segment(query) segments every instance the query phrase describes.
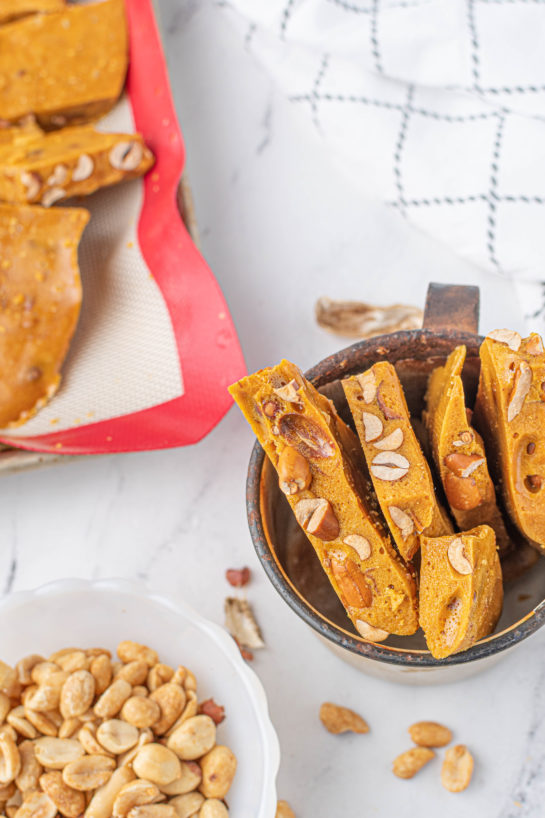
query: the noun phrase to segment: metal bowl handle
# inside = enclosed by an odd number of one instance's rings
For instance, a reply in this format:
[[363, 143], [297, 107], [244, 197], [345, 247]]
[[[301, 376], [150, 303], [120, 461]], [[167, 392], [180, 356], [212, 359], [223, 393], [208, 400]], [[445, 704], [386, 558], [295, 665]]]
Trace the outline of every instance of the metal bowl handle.
[[427, 292], [422, 328], [435, 331], [454, 330], [460, 332], [478, 333], [480, 292], [477, 286], [430, 283]]

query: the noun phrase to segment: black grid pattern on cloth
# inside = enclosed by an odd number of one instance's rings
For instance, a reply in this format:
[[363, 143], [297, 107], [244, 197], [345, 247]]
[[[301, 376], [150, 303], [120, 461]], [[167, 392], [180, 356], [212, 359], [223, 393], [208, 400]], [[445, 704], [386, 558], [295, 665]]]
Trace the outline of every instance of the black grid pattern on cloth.
[[[392, 168], [397, 198], [386, 203], [406, 218], [409, 208], [456, 207], [480, 201], [486, 205], [486, 232], [483, 242], [491, 266], [500, 273], [502, 268], [497, 253], [498, 209], [502, 203], [545, 204], [545, 192], [537, 191], [535, 195], [500, 195], [498, 191], [501, 174], [502, 140], [508, 119], [514, 112], [503, 104], [504, 99], [498, 99], [499, 107], [488, 111], [463, 115], [446, 114], [413, 104], [415, 87], [405, 82], [407, 93], [405, 103], [356, 94], [333, 93], [321, 91], [325, 74], [330, 65], [331, 58], [328, 53], [323, 53], [309, 92], [289, 96], [293, 103], [309, 103], [314, 124], [320, 129], [320, 106], [323, 102], [359, 105], [385, 109], [399, 112], [399, 130], [392, 157]], [[438, 121], [455, 124], [485, 120], [497, 120], [494, 139], [490, 146], [488, 190], [470, 191], [465, 195], [413, 197], [404, 184], [403, 165], [407, 134], [413, 117], [423, 117]], [[486, 100], [488, 95], [513, 97], [520, 94], [545, 92], [545, 85], [522, 85], [499, 87], [481, 87], [481, 47], [474, 9], [480, 4], [502, 4], [531, 3], [545, 5], [545, 0], [466, 0], [466, 14], [472, 85], [466, 88], [454, 87], [448, 89], [456, 92], [465, 91]], [[430, 0], [400, 0], [390, 3], [386, 0], [375, 0], [365, 3], [354, 0], [321, 0], [349, 14], [368, 17], [372, 63], [377, 74], [384, 75], [384, 69], [380, 39], [380, 16], [382, 11], [397, 7], [425, 6]], [[283, 13], [283, 34], [293, 6], [296, 0], [288, 0]], [[545, 119], [538, 114], [529, 114], [532, 119]]]

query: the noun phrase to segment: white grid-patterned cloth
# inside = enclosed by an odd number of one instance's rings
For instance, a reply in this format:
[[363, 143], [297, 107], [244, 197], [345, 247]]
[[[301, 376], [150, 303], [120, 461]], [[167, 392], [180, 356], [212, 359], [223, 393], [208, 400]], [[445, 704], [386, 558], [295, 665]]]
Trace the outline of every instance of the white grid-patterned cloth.
[[480, 268], [512, 278], [530, 326], [545, 330], [545, 165], [545, 0], [231, 0], [230, 5], [246, 32], [246, 43], [279, 80], [292, 102], [306, 112], [337, 163], [366, 194], [374, 196], [418, 228], [440, 240]]

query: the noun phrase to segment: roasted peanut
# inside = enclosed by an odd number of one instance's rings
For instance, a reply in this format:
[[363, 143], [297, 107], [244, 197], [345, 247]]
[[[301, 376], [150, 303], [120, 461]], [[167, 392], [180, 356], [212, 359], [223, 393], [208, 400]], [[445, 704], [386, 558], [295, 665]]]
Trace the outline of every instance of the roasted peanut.
[[84, 651], [80, 650], [74, 650], [59, 657], [54, 661], [64, 670], [70, 673], [81, 670], [88, 670], [90, 663], [89, 659]]
[[398, 778], [408, 779], [413, 777], [425, 765], [435, 756], [434, 750], [422, 747], [415, 747], [397, 756], [393, 763], [393, 772]]
[[461, 792], [467, 788], [472, 778], [474, 763], [473, 758], [465, 745], [456, 745], [446, 751], [441, 773], [441, 781], [444, 787], [451, 792]]
[[115, 675], [115, 679], [125, 679], [131, 686], [138, 685], [145, 683], [148, 675], [149, 667], [145, 661], [139, 660], [135, 660], [123, 665]]
[[129, 818], [178, 818], [177, 813], [173, 806], [170, 804], [145, 804], [133, 807], [128, 814]]
[[[31, 681], [35, 684], [39, 685], [47, 683], [51, 676], [58, 673], [65, 673], [56, 663], [48, 661], [43, 661], [35, 664], [30, 671]], [[69, 676], [66, 673], [64, 680]]]
[[428, 747], [442, 747], [448, 744], [452, 741], [452, 733], [450, 729], [436, 722], [428, 721], [423, 721], [414, 724], [409, 727], [408, 731], [413, 742], [419, 746]]
[[65, 739], [46, 737], [35, 740], [35, 752], [37, 760], [45, 767], [55, 770], [61, 770], [69, 763], [76, 760], [84, 755], [84, 749], [78, 740], [70, 739]]
[[0, 786], [0, 804], [3, 810], [4, 805], [14, 796], [17, 790], [14, 781], [9, 784]]
[[30, 722], [35, 729], [44, 735], [56, 737], [58, 733], [58, 728], [52, 719], [48, 717], [47, 713], [32, 710], [26, 707], [24, 709], [24, 715], [28, 722]]
[[68, 786], [79, 791], [87, 791], [94, 790], [104, 785], [110, 778], [115, 768], [115, 761], [111, 757], [104, 755], [93, 754], [78, 759], [67, 764], [63, 770], [63, 779]]
[[[44, 712], [56, 709], [59, 705], [62, 685], [58, 683], [61, 680], [57, 678], [52, 683], [46, 682], [40, 685], [34, 690], [27, 688], [28, 693], [23, 698], [24, 703], [27, 708], [39, 712]], [[51, 675], [50, 679], [53, 680], [55, 675]]]
[[94, 648], [90, 648], [86, 649], [85, 653], [89, 658], [93, 659], [99, 656], [104, 655], [111, 659], [111, 652], [107, 649], [100, 647], [96, 647]]
[[113, 806], [116, 798], [123, 786], [132, 781], [135, 777], [134, 773], [129, 767], [125, 766], [115, 770], [107, 782], [102, 786], [96, 790], [87, 807], [85, 814], [85, 818], [110, 818], [113, 812]]
[[2, 661], [0, 661], [0, 691], [7, 693], [11, 697], [15, 685], [18, 684], [17, 672], [10, 666]]
[[205, 800], [201, 793], [193, 792], [172, 798], [170, 802], [175, 811], [176, 818], [191, 818], [197, 815]]
[[118, 766], [131, 765], [141, 747], [153, 742], [155, 737], [151, 729], [145, 728], [140, 731], [139, 739], [136, 746], [119, 756], [117, 760]]
[[193, 761], [181, 762], [181, 776], [169, 784], [160, 786], [160, 790], [167, 795], [171, 796], [184, 794], [197, 789], [202, 779], [202, 772], [199, 764]]
[[337, 734], [348, 732], [364, 734], [369, 732], [369, 727], [367, 723], [363, 718], [353, 711], [347, 708], [327, 702], [321, 705], [319, 715], [322, 723], [330, 733]]
[[137, 660], [143, 660], [150, 668], [158, 663], [158, 656], [156, 651], [144, 645], [128, 640], [119, 643], [117, 650], [118, 655], [122, 662], [126, 663]]
[[142, 747], [137, 754], [133, 761], [133, 768], [138, 777], [149, 780], [153, 783], [160, 785], [168, 784], [181, 776], [181, 767], [179, 759], [172, 750], [160, 744], [154, 743], [150, 743]]
[[54, 803], [56, 808], [61, 814], [67, 818], [76, 818], [83, 813], [85, 806], [85, 799], [82, 793], [75, 790], [70, 787], [63, 781], [63, 777], [61, 773], [57, 771], [53, 771], [42, 775], [39, 780], [40, 785], [42, 789]]
[[74, 647], [67, 647], [58, 650], [54, 652], [49, 656], [48, 661], [58, 664], [60, 666], [58, 660], [64, 658], [64, 657], [77, 652], [82, 652], [80, 648]]
[[181, 715], [167, 732], [166, 735], [169, 737], [185, 722], [198, 714], [198, 702], [196, 693], [192, 690], [187, 690], [187, 703]]
[[148, 688], [144, 685], [137, 685], [133, 687], [132, 696], [137, 697], [142, 697], [147, 698], [149, 694]]
[[100, 744], [108, 751], [116, 755], [123, 753], [129, 750], [137, 744], [139, 736], [138, 728], [126, 722], [119, 719], [109, 719], [101, 724], [97, 729], [96, 737]]
[[202, 781], [200, 787], [200, 791], [208, 798], [224, 799], [232, 783], [236, 771], [237, 763], [236, 758], [232, 752], [228, 747], [221, 745], [217, 745], [202, 757], [199, 762], [202, 770]]
[[19, 682], [23, 685], [28, 685], [32, 683], [31, 672], [36, 665], [45, 661], [43, 657], [37, 654], [32, 654], [23, 658], [16, 664], [15, 668]]
[[35, 756], [34, 742], [29, 740], [24, 740], [18, 747], [21, 764], [19, 772], [15, 779], [15, 782], [20, 791], [24, 794], [38, 789], [39, 779], [44, 769]]
[[57, 810], [56, 806], [47, 794], [43, 792], [33, 792], [27, 796], [15, 814], [19, 818], [54, 818], [56, 814]]
[[66, 719], [74, 717], [81, 717], [92, 705], [95, 694], [95, 679], [89, 671], [84, 669], [79, 669], [71, 674], [64, 683], [62, 689], [60, 696], [60, 709], [62, 716]]
[[123, 818], [134, 807], [155, 802], [160, 796], [160, 792], [156, 785], [147, 780], [137, 779], [123, 786], [116, 798], [113, 807], [113, 814], [114, 818]]
[[82, 725], [82, 722], [77, 717], [74, 717], [63, 720], [58, 730], [58, 738], [71, 738], [78, 732]]
[[203, 804], [198, 814], [198, 818], [228, 818], [229, 814], [227, 808], [223, 802], [217, 799], [207, 799]]
[[7, 733], [0, 735], [0, 784], [8, 784], [15, 780], [19, 774], [21, 767], [21, 760], [18, 748], [13, 739]]
[[[158, 663], [148, 671], [147, 684], [150, 691], [152, 692], [162, 685], [170, 681], [174, 681], [174, 671], [172, 667], [162, 663]], [[177, 684], [183, 684], [183, 682], [176, 681]]]
[[0, 693], [0, 724], [3, 723], [11, 708], [11, 702], [9, 697], [4, 693]]
[[124, 703], [129, 697], [132, 691], [131, 685], [126, 681], [122, 679], [116, 679], [112, 683], [100, 697], [94, 707], [95, 714], [101, 718], [108, 719], [116, 715], [121, 709]]
[[178, 685], [173, 683], [166, 683], [151, 693], [150, 699], [158, 703], [161, 710], [161, 717], [158, 721], [154, 723], [154, 731], [158, 736], [166, 733], [179, 717], [184, 709], [186, 702], [186, 695], [184, 689]]
[[105, 654], [101, 654], [92, 659], [89, 670], [95, 681], [95, 691], [96, 695], [100, 695], [107, 689], [111, 682], [112, 678], [112, 667], [110, 657]]
[[216, 737], [216, 727], [213, 721], [210, 717], [203, 715], [197, 715], [187, 720], [168, 738], [167, 747], [174, 751], [178, 757], [184, 760], [195, 760], [211, 750], [215, 743]]
[[152, 699], [141, 696], [131, 696], [124, 704], [121, 713], [121, 718], [138, 728], [150, 727], [161, 718], [161, 709], [158, 703]]
[[105, 753], [104, 749], [100, 744], [96, 738], [96, 727], [92, 724], [85, 724], [79, 731], [77, 736], [86, 753], [90, 754], [101, 754]]

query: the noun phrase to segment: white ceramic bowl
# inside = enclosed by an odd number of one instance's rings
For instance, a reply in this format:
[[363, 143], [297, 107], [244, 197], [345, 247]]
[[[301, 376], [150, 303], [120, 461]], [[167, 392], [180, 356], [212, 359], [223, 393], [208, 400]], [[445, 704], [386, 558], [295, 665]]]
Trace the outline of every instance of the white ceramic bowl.
[[276, 807], [275, 780], [279, 763], [278, 740], [269, 718], [265, 693], [258, 678], [242, 659], [234, 642], [225, 630], [203, 618], [180, 600], [176, 602], [151, 593], [142, 586], [122, 580], [90, 582], [81, 580], [64, 580], [45, 585], [37, 589], [8, 596], [0, 602], [0, 658], [10, 664], [32, 651], [46, 655], [57, 649], [69, 646], [87, 647], [102, 646], [114, 651], [119, 640], [130, 639], [147, 644], [158, 651], [161, 660], [172, 665], [182, 664], [191, 668], [197, 677], [199, 699], [213, 698], [225, 707], [227, 719], [218, 727], [218, 740], [231, 748], [238, 759], [237, 775], [227, 798], [232, 818], [274, 818]]

